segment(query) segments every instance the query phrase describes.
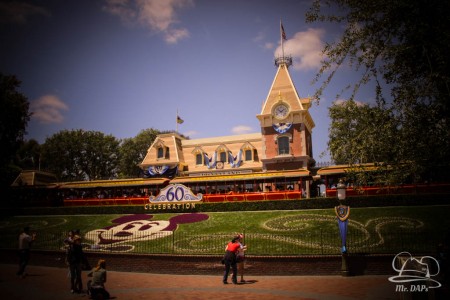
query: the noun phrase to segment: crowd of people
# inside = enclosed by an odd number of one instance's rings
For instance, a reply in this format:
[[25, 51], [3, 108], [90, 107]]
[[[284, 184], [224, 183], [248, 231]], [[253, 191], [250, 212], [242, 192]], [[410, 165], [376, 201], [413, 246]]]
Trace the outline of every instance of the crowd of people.
[[[105, 259], [99, 259], [96, 267], [91, 268], [83, 250], [81, 234], [79, 230], [70, 230], [63, 242], [66, 249], [65, 262], [68, 267], [68, 273], [70, 281], [70, 293], [83, 293], [82, 270], [91, 270], [87, 275], [90, 279], [87, 283], [86, 293], [93, 299], [109, 299], [110, 295], [105, 286], [107, 278], [106, 263]], [[229, 278], [230, 268], [233, 272], [231, 276], [233, 284], [237, 284], [238, 273], [240, 276], [240, 282], [245, 284], [244, 275], [244, 271], [245, 251], [248, 249], [244, 242], [244, 234], [239, 233], [227, 244], [222, 262], [225, 267], [223, 278], [223, 283], [228, 285], [228, 276]], [[25, 227], [19, 236], [19, 269], [16, 275], [23, 278], [27, 275], [25, 271], [29, 260], [31, 247], [36, 238], [36, 233], [30, 233], [30, 227]]]
[[83, 251], [81, 240], [81, 235], [79, 230], [70, 230], [67, 237], [64, 241], [66, 252], [66, 263], [69, 269], [70, 287], [71, 293], [83, 293], [82, 270], [90, 270], [87, 276], [93, 278], [87, 282], [87, 287], [86, 291], [90, 295], [92, 299], [110, 299], [110, 294], [106, 291], [105, 286], [107, 276], [106, 267], [106, 261], [102, 259], [99, 260], [96, 267], [92, 269], [89, 265], [89, 263]]

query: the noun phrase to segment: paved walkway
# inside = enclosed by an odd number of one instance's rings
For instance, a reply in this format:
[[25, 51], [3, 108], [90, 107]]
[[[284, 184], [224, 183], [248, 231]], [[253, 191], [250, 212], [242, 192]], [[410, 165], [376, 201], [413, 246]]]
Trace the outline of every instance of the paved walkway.
[[[216, 276], [180, 275], [167, 275], [108, 271], [108, 281], [106, 286], [113, 299], [212, 299], [216, 300], [227, 299], [263, 300], [270, 299], [402, 299], [401, 293], [395, 291], [395, 284], [388, 281], [388, 276], [362, 276], [352, 277], [330, 276], [247, 276], [246, 283], [235, 285], [231, 284], [223, 285], [220, 274]], [[3, 299], [31, 299], [35, 300], [44, 299], [89, 299], [87, 294], [71, 294], [69, 290], [69, 282], [67, 269], [36, 266], [27, 266], [28, 277], [22, 278], [16, 276], [17, 265], [2, 264], [0, 268], [0, 294]], [[87, 282], [86, 271], [83, 275], [83, 285]]]

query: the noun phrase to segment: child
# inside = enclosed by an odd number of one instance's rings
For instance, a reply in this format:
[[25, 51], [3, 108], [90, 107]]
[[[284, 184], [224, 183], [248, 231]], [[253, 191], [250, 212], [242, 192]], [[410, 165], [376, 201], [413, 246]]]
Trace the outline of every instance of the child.
[[244, 267], [245, 255], [244, 251], [248, 250], [247, 249], [247, 247], [244, 243], [243, 238], [244, 240], [244, 236], [241, 232], [239, 235], [238, 233], [238, 242], [240, 246], [238, 251], [237, 253], [237, 257], [238, 275], [239, 273], [241, 278], [240, 282], [243, 283], [245, 283], [244, 276]]

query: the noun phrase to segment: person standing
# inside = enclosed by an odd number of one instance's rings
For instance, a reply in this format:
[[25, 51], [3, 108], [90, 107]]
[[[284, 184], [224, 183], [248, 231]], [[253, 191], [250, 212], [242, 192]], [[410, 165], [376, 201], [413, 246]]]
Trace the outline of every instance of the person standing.
[[69, 251], [71, 247], [73, 242], [74, 236], [75, 235], [73, 230], [69, 230], [67, 236], [64, 240], [63, 242], [64, 244], [64, 248], [66, 252], [66, 254], [65, 261], [67, 265], [68, 263], [68, 257]]
[[19, 245], [18, 249], [19, 253], [19, 269], [17, 273], [17, 276], [19, 276], [23, 278], [26, 276], [25, 269], [28, 264], [29, 260], [31, 247], [36, 237], [36, 233], [30, 234], [30, 227], [26, 226], [23, 230], [23, 231], [19, 236]]
[[240, 248], [240, 244], [238, 242], [239, 237], [236, 237], [232, 239], [232, 240], [227, 246], [225, 250], [226, 250], [226, 252], [224, 258], [225, 269], [223, 278], [223, 282], [224, 284], [228, 284], [228, 277], [230, 269], [231, 267], [233, 271], [232, 280], [233, 284], [237, 284], [237, 263], [236, 254]]
[[80, 293], [82, 290], [82, 274], [81, 276], [82, 268], [82, 264], [85, 260], [84, 255], [82, 248], [81, 241], [81, 236], [75, 235], [69, 249], [67, 256], [67, 260], [69, 265], [70, 275], [71, 293]]
[[241, 278], [240, 281], [241, 283], [245, 283], [244, 276], [244, 266], [245, 256], [245, 252], [247, 249], [247, 247], [244, 242], [244, 237], [243, 233], [241, 233], [237, 236], [239, 237], [238, 241], [239, 245], [239, 248], [237, 254], [237, 260], [238, 274], [239, 274]]

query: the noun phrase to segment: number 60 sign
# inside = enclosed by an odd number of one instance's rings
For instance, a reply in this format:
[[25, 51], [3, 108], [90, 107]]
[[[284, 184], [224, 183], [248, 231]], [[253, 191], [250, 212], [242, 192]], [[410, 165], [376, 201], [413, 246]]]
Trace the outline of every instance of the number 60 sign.
[[191, 189], [181, 184], [171, 184], [166, 187], [160, 191], [159, 195], [155, 196], [150, 196], [148, 200], [152, 203], [170, 203], [188, 201], [190, 202], [195, 201], [202, 201], [203, 196], [200, 192], [195, 196]]

